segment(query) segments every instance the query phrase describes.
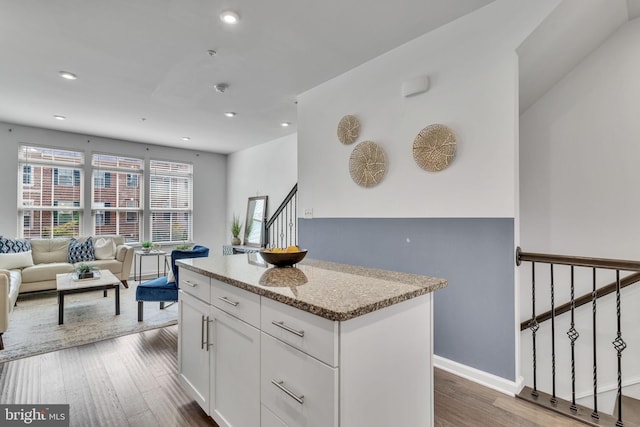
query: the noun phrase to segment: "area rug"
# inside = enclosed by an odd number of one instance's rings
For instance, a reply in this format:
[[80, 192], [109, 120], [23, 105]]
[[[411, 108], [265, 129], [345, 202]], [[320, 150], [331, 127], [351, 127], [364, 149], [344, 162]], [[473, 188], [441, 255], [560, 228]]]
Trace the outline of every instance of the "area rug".
[[11, 314], [9, 327], [3, 336], [5, 350], [0, 350], [0, 363], [34, 355], [76, 346], [161, 327], [177, 324], [178, 307], [175, 303], [160, 311], [158, 302], [148, 302], [144, 304], [144, 322], [137, 322], [137, 303], [135, 299], [136, 282], [129, 282], [130, 288], [120, 288], [120, 315], [115, 316], [115, 291], [110, 289], [105, 299], [102, 291], [96, 291], [66, 295], [64, 302], [64, 325], [58, 325], [58, 310], [56, 291], [19, 296], [16, 306]]

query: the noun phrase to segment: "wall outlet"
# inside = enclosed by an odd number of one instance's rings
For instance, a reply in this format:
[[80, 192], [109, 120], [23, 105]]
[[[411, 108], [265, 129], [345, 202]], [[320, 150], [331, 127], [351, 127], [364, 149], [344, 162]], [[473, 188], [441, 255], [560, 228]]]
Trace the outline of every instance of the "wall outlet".
[[313, 217], [313, 209], [311, 208], [305, 208], [304, 211], [304, 218], [307, 219], [312, 219]]

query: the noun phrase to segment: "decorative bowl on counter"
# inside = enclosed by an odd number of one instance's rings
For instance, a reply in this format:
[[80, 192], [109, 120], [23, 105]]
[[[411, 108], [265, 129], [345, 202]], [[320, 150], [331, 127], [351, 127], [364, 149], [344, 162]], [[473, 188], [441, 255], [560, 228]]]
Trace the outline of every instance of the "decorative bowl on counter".
[[277, 267], [289, 267], [303, 260], [307, 253], [306, 249], [288, 250], [273, 251], [278, 249], [261, 249], [260, 252], [261, 257], [268, 263], [273, 265]]

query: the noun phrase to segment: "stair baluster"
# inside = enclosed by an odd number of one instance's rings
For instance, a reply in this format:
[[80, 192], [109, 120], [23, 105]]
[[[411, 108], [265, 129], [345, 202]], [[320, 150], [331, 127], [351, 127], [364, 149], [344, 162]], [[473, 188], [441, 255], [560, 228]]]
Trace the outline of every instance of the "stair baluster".
[[551, 358], [552, 380], [552, 395], [550, 399], [551, 404], [555, 405], [557, 404], [556, 389], [556, 374], [555, 343], [555, 316], [554, 293], [554, 265], [550, 263], [550, 279], [551, 301]]
[[621, 333], [621, 311], [620, 288], [620, 271], [616, 269], [616, 305], [617, 327], [617, 333], [616, 338], [612, 343], [617, 352], [617, 391], [618, 413], [618, 419], [616, 423], [617, 427], [623, 427], [622, 414], [622, 351], [626, 348], [626, 344], [622, 338]]
[[597, 296], [596, 273], [596, 269], [594, 266], [593, 271], [593, 279], [592, 302], [593, 342], [593, 410], [590, 416], [594, 419], [598, 421], [599, 417], [597, 406], [597, 341], [596, 334], [597, 330], [596, 321], [596, 303], [598, 296]]

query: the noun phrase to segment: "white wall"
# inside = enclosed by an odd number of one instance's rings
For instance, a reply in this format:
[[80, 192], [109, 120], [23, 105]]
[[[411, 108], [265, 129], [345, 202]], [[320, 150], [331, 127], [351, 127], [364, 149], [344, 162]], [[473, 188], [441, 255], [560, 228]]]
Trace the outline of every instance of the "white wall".
[[[513, 217], [515, 213], [515, 149], [517, 138], [517, 59], [514, 50], [558, 1], [535, 2], [498, 0], [485, 8], [425, 35], [307, 92], [298, 97], [298, 148], [300, 209], [312, 208], [314, 217]], [[458, 141], [457, 157], [451, 166], [442, 172], [430, 173], [418, 168], [412, 157], [412, 141], [421, 129], [433, 123], [445, 124], [455, 131]], [[356, 143], [370, 139], [380, 144], [386, 152], [388, 163], [387, 175], [378, 186], [367, 189], [358, 186], [351, 180], [348, 169], [349, 157]], [[342, 145], [335, 136], [338, 122], [345, 113], [360, 117], [361, 129], [359, 140], [351, 145]], [[402, 81], [421, 75], [430, 75], [431, 89], [426, 93], [404, 99], [400, 92]]]
[[521, 239], [523, 250], [609, 258], [640, 259], [640, 223], [637, 218], [640, 207], [638, 187], [640, 180], [640, 119], [640, 57], [637, 52], [640, 38], [640, 20], [636, 19], [623, 26], [578, 66], [521, 116], [520, 131], [521, 169]]
[[232, 239], [230, 227], [233, 214], [239, 215], [244, 226], [246, 213], [248, 197], [265, 195], [269, 196], [267, 217], [274, 211], [297, 182], [297, 134], [292, 134], [257, 146], [230, 154], [228, 158], [228, 174], [225, 240], [227, 244]]
[[[2, 149], [0, 157], [0, 201], [0, 234], [8, 236], [17, 236], [17, 207], [18, 147], [21, 143], [84, 150], [87, 160], [92, 152], [110, 153], [148, 159], [162, 159], [188, 162], [194, 164], [194, 242], [211, 247], [213, 253], [221, 253], [221, 246], [225, 238], [226, 156], [222, 155], [123, 141], [4, 123], [0, 123], [0, 145]], [[83, 223], [83, 233], [90, 233], [92, 229], [91, 216], [85, 213]], [[85, 212], [89, 212], [90, 201], [85, 197]], [[85, 169], [85, 174], [90, 170], [88, 165]]]

